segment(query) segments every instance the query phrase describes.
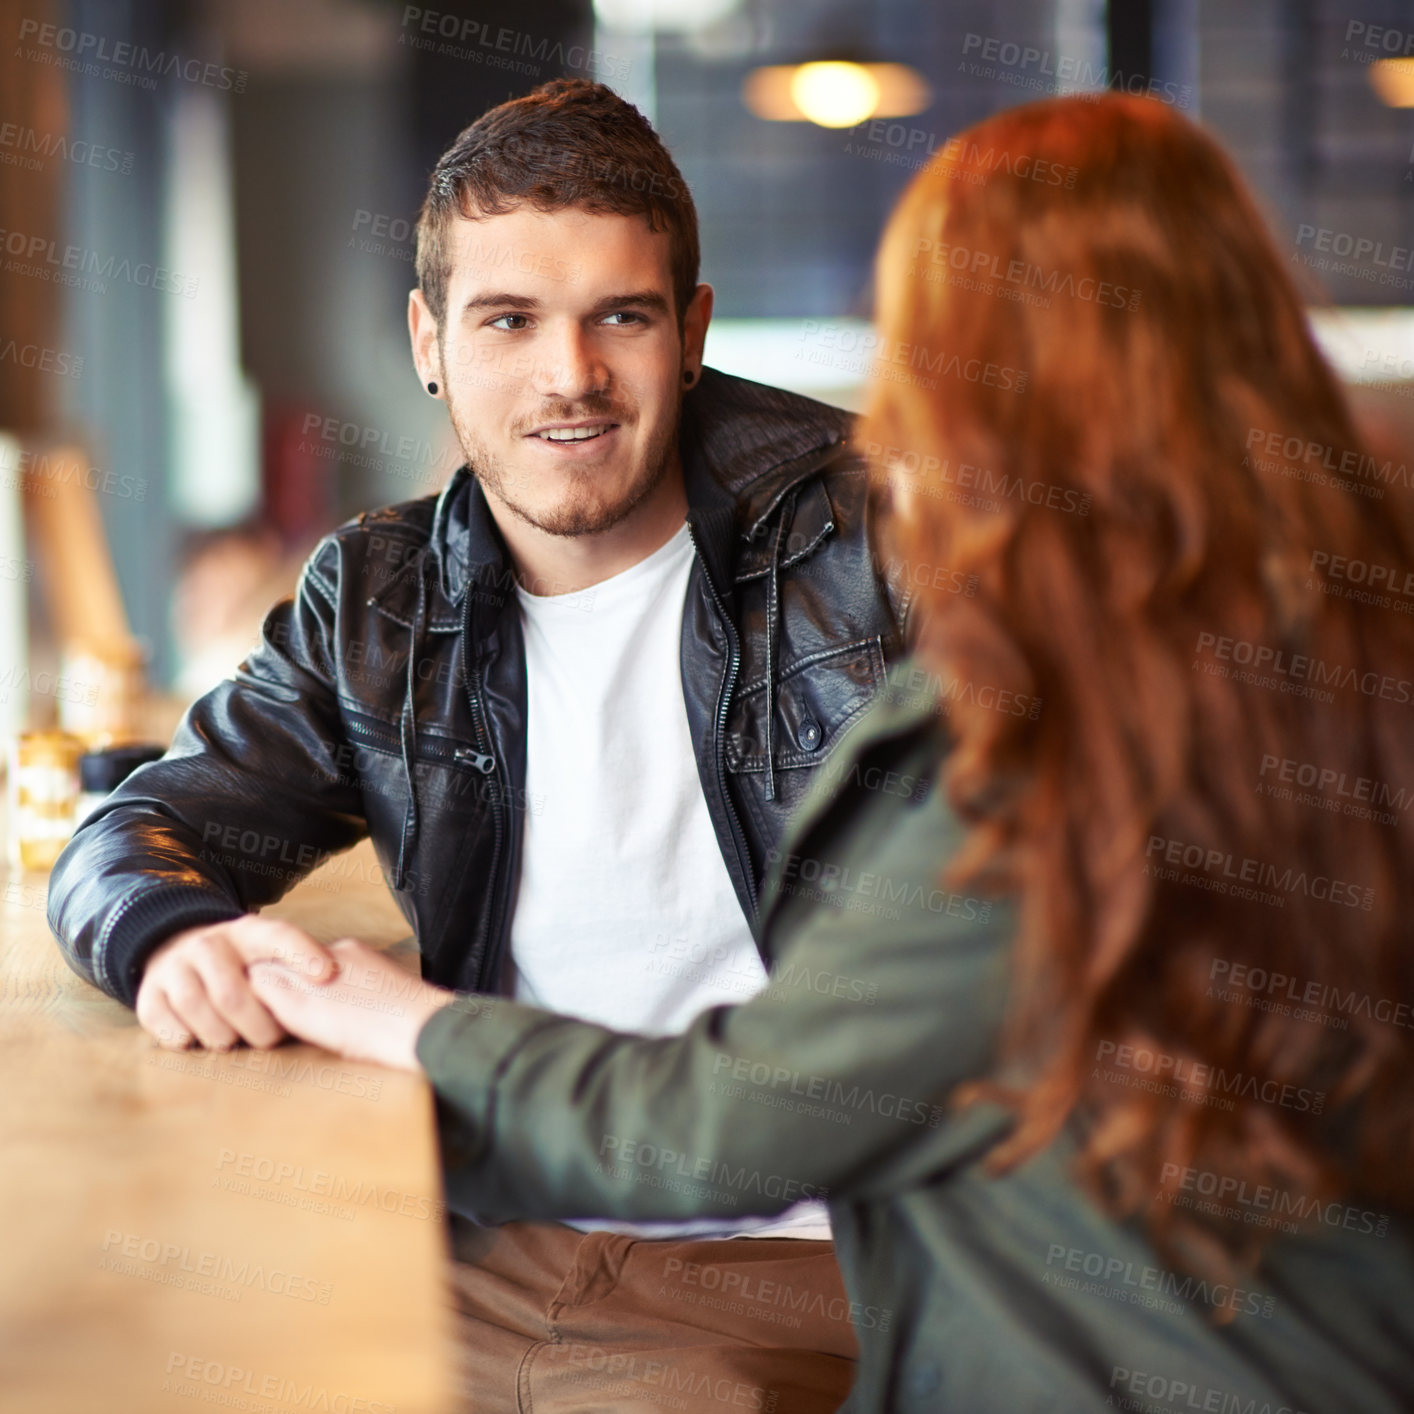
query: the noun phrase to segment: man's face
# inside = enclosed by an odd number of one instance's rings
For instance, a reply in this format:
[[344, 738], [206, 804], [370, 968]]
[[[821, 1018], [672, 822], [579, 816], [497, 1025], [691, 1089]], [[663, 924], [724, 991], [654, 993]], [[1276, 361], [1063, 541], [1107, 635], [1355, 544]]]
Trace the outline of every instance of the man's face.
[[[594, 214], [573, 208], [548, 213], [522, 206], [501, 216], [453, 222], [446, 316], [432, 348], [414, 293], [413, 338], [440, 367], [442, 387], [462, 449], [489, 497], [529, 524], [555, 536], [599, 534], [624, 521], [678, 465], [676, 439], [683, 384], [684, 349], [674, 308], [668, 237], [637, 216]], [[706, 312], [689, 309], [689, 339], [699, 356]]]

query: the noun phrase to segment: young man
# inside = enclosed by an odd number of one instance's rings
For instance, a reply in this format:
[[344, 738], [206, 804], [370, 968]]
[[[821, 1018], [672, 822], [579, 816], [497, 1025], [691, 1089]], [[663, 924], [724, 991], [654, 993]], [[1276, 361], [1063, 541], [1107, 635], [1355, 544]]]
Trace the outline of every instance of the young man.
[[[699, 282], [695, 207], [674, 163], [641, 115], [601, 85], [559, 80], [486, 114], [460, 136], [435, 169], [419, 224], [418, 281], [408, 307], [414, 359], [429, 394], [444, 401], [468, 462], [438, 497], [366, 515], [325, 540], [307, 564], [296, 598], [273, 609], [254, 655], [190, 712], [165, 760], [135, 775], [81, 830], [54, 870], [49, 918], [73, 967], [128, 1004], [164, 1045], [274, 1045], [287, 1034], [252, 986], [251, 967], [277, 957], [327, 979], [339, 960], [298, 929], [251, 916], [322, 859], [368, 834], [415, 932], [427, 981], [463, 991], [497, 992], [624, 1029], [672, 1034], [705, 1008], [751, 995], [766, 979], [751, 929], [760, 881], [791, 809], [846, 727], [869, 705], [900, 642], [901, 605], [875, 570], [863, 467], [843, 446], [849, 421], [840, 411], [701, 367], [713, 291]], [[706, 1308], [654, 1309], [664, 1261], [710, 1261], [716, 1270], [826, 1295], [817, 1311], [843, 1310], [823, 1206], [815, 1202], [778, 1219], [639, 1229], [600, 1222], [453, 1226], [469, 1388], [482, 1408], [586, 1408], [582, 1367], [532, 1356], [571, 1340], [579, 1310], [586, 1349], [672, 1352], [678, 1390], [697, 1388], [707, 1409], [738, 1388], [767, 1408], [766, 1392], [790, 1387], [798, 1408], [834, 1408], [848, 1386], [852, 1333], [838, 1315], [767, 1328]], [[654, 1238], [650, 1264], [627, 1261], [636, 1238]]]

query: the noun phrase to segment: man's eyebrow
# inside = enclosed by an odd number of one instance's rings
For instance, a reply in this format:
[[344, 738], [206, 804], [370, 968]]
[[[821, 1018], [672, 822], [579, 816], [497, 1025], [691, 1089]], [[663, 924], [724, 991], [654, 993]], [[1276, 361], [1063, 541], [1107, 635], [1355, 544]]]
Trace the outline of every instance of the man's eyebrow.
[[[598, 301], [590, 312], [593, 317], [613, 310], [631, 308], [666, 315], [669, 311], [668, 299], [660, 292], [651, 288], [609, 296]], [[468, 298], [462, 308], [467, 313], [490, 309], [524, 311], [539, 310], [542, 302], [534, 297], [501, 291], [488, 291]]]
[[540, 301], [533, 297], [503, 292], [491, 291], [472, 296], [465, 302], [463, 309], [468, 312], [492, 308], [522, 310], [532, 310], [540, 307]]
[[666, 315], [669, 311], [668, 301], [665, 296], [657, 290], [645, 289], [613, 296], [600, 300], [594, 307], [594, 313], [598, 314], [621, 308], [631, 307]]

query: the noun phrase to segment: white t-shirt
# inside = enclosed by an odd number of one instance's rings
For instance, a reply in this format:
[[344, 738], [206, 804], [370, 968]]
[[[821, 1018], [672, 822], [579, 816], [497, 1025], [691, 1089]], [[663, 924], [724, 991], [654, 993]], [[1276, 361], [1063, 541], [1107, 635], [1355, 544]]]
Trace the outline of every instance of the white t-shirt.
[[[765, 971], [718, 846], [697, 771], [682, 690], [680, 652], [683, 609], [695, 552], [685, 524], [669, 541], [635, 566], [582, 592], [546, 597], [518, 589], [525, 645], [528, 693], [527, 770], [522, 862], [510, 939], [515, 998], [566, 1015], [651, 1035], [678, 1034], [706, 1007], [744, 1000], [765, 985]], [[654, 1237], [739, 1234], [829, 1238], [825, 1205], [803, 1202], [776, 1219], [637, 1224], [594, 1221], [575, 1225]]]

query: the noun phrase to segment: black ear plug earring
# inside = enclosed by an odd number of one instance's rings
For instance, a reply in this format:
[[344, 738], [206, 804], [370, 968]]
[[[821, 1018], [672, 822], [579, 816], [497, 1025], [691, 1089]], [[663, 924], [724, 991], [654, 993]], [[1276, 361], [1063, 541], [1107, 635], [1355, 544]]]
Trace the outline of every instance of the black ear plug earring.
[[694, 384], [697, 376], [694, 370], [686, 370], [683, 375], [684, 385], [690, 389]]
[[438, 384], [434, 381], [429, 381], [426, 385], [429, 394], [435, 396], [438, 391]]

